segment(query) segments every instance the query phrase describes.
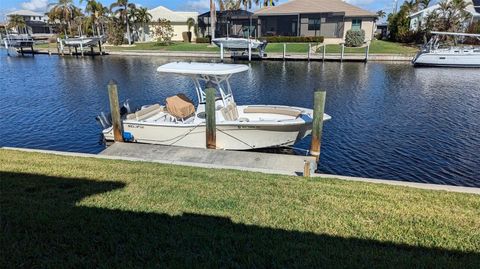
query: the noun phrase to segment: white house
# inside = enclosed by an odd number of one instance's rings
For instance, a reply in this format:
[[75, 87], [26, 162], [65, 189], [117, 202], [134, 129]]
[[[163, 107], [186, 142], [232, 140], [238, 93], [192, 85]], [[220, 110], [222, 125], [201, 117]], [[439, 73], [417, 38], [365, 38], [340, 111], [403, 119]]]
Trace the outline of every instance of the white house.
[[[432, 12], [436, 12], [440, 7], [440, 4], [436, 4], [429, 7], [414, 13], [410, 14], [410, 28], [411, 30], [415, 30], [422, 26], [423, 22], [424, 24], [426, 19]], [[472, 3], [472, 0], [465, 0], [465, 1], [470, 3], [471, 4], [467, 6], [466, 11], [470, 13], [472, 16], [471, 21], [480, 21], [480, 1], [478, 0], [474, 0]]]
[[[154, 25], [160, 18], [169, 20], [174, 30], [174, 35], [172, 38], [173, 41], [183, 41], [182, 32], [188, 32], [187, 19], [192, 17], [197, 23], [198, 17], [198, 12], [187, 12], [173, 11], [163, 6], [159, 6], [155, 8], [148, 11], [152, 16], [152, 22], [145, 28], [146, 41], [154, 41], [156, 38], [154, 32]], [[193, 34], [192, 39], [196, 38]], [[193, 32], [193, 29], [190, 30]]]
[[19, 29], [21, 33], [28, 33], [33, 35], [38, 34], [51, 34], [52, 32], [51, 28], [48, 23], [48, 18], [43, 14], [35, 12], [28, 10], [17, 10], [7, 14], [7, 21], [11, 17], [15, 15], [21, 16], [25, 22], [26, 26], [24, 29]]

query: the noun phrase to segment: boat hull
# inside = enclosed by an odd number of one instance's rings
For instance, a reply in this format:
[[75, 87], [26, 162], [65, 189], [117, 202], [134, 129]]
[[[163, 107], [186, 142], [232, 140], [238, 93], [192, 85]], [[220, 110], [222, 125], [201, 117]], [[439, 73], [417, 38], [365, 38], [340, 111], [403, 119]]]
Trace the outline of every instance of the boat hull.
[[[305, 123], [279, 125], [247, 124], [242, 125], [234, 124], [225, 124], [217, 125], [216, 142], [218, 149], [235, 150], [248, 150], [252, 149], [290, 146], [299, 140], [311, 133], [311, 122]], [[144, 124], [145, 123], [130, 123], [124, 122], [124, 133], [128, 133], [132, 138], [132, 142], [199, 148], [206, 148], [206, 129], [204, 124], [185, 126], [175, 126]], [[111, 128], [103, 132], [106, 140], [113, 140], [113, 134]]]
[[480, 67], [480, 53], [465, 54], [433, 53], [422, 53], [415, 58], [413, 62], [414, 66], [437, 67], [469, 67], [476, 68]]
[[214, 44], [216, 44], [219, 48], [222, 43], [225, 49], [236, 50], [244, 50], [248, 49], [248, 45], [250, 42], [251, 46], [251, 49], [262, 49], [265, 44], [265, 43], [254, 39], [234, 38], [217, 38], [212, 40]]

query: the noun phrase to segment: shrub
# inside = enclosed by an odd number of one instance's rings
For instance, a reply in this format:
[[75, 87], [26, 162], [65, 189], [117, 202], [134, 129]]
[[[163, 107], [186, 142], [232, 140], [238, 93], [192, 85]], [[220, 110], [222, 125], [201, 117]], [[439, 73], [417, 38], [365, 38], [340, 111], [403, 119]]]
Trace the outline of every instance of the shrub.
[[163, 19], [161, 17], [161, 20], [160, 18], [155, 26], [155, 34], [157, 37], [157, 41], [162, 45], [169, 45], [171, 42], [171, 40], [174, 35], [174, 29], [169, 20]]
[[365, 40], [365, 31], [363, 30], [348, 30], [346, 34], [345, 41], [345, 46], [350, 47], [361, 47], [363, 44]]
[[321, 43], [325, 40], [323, 36], [311, 37], [313, 36], [299, 36], [301, 37], [295, 36], [269, 36], [262, 39], [266, 40], [269, 43], [281, 43], [286, 42], [284, 43], [292, 42], [301, 43], [305, 43], [316, 42]]
[[208, 37], [197, 37], [195, 42], [198, 43], [210, 43], [210, 38]]

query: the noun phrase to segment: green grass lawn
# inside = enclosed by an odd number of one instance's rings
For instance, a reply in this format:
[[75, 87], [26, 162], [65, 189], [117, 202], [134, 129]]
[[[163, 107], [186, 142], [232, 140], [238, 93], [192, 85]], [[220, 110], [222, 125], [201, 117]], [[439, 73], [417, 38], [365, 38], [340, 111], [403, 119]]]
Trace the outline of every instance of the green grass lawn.
[[208, 268], [257, 267], [355, 267], [428, 268], [439, 267], [462, 268], [477, 268], [480, 263], [480, 196], [338, 180], [314, 179], [225, 170], [218, 170], [148, 163], [68, 157], [0, 150], [0, 253], [0, 268], [59, 268], [204, 267]]

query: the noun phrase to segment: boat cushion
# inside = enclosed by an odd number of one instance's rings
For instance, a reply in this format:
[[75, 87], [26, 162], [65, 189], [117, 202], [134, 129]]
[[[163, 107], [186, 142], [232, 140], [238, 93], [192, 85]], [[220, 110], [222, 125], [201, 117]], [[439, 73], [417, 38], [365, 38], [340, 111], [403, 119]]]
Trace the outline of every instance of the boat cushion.
[[127, 119], [129, 120], [134, 119], [138, 121], [147, 119], [148, 118], [163, 111], [163, 106], [162, 108], [159, 104], [156, 104], [149, 106], [134, 113], [127, 115]]
[[230, 121], [236, 121], [239, 117], [237, 107], [235, 103], [233, 102], [221, 109], [222, 114], [225, 120]]
[[266, 106], [249, 106], [244, 109], [244, 113], [258, 113], [273, 114], [277, 114], [291, 116], [297, 118], [302, 114], [302, 111], [298, 109], [286, 107]]
[[183, 94], [177, 94], [177, 95], [170, 97], [169, 96], [166, 100], [166, 108], [168, 112], [169, 113], [173, 116], [178, 119], [185, 119], [192, 116], [195, 112], [195, 108], [192, 101], [186, 96]]

